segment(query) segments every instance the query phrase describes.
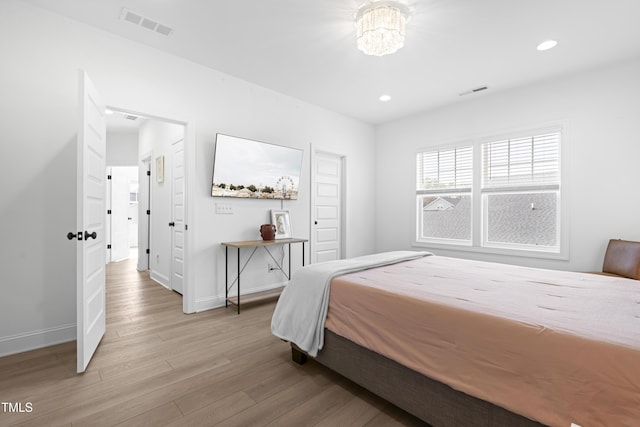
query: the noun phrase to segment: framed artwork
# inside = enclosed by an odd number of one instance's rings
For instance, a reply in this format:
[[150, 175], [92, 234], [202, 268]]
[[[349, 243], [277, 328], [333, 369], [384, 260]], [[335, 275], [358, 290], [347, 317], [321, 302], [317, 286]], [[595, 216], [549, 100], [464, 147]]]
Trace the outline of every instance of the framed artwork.
[[164, 156], [162, 155], [157, 157], [156, 158], [156, 174], [157, 182], [159, 183], [163, 183], [164, 181]]
[[275, 239], [291, 238], [291, 234], [290, 215], [288, 210], [271, 210], [271, 219], [272, 223], [276, 226], [276, 232]]

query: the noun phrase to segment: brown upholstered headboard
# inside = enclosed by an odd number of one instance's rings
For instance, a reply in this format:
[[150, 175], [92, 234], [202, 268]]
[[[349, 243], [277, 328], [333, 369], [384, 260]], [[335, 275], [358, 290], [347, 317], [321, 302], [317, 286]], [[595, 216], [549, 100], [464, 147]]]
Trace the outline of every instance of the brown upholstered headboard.
[[640, 280], [640, 242], [612, 239], [609, 242], [605, 255], [603, 267], [603, 272], [606, 273], [625, 277]]

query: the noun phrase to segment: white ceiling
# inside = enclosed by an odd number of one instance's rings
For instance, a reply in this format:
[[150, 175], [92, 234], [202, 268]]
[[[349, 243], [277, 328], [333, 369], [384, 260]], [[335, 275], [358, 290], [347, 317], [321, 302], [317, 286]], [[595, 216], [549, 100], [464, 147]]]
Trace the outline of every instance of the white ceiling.
[[130, 133], [133, 132], [137, 133], [140, 125], [146, 118], [144, 117], [137, 116], [137, 118], [133, 119], [134, 116], [129, 114], [123, 113], [116, 111], [114, 111], [106, 115], [107, 129], [110, 132], [126, 132]]
[[[375, 124], [434, 108], [545, 79], [640, 56], [640, 0], [407, 0], [413, 15], [408, 25], [405, 47], [393, 55], [372, 58], [356, 49], [353, 17], [361, 1], [345, 0], [23, 0], [29, 3], [144, 44], [163, 50], [281, 93]], [[123, 7], [174, 29], [173, 33], [166, 37], [118, 19]], [[559, 45], [550, 51], [538, 52], [535, 46], [547, 39], [556, 39]], [[459, 93], [484, 85], [490, 87], [487, 91], [461, 97]], [[392, 100], [383, 104], [378, 99], [381, 94], [391, 94]]]

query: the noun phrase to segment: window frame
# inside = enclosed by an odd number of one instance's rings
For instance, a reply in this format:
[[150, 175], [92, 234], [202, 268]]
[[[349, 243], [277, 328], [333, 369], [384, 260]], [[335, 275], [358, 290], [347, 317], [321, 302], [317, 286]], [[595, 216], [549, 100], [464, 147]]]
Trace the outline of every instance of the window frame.
[[[431, 146], [422, 147], [414, 152], [413, 161], [414, 174], [413, 187], [413, 197], [415, 197], [413, 247], [503, 255], [564, 260], [569, 260], [568, 192], [569, 194], [569, 165], [567, 158], [570, 137], [565, 122], [554, 122], [545, 125], [510, 131], [497, 132], [473, 138], [467, 138]], [[496, 194], [496, 192], [482, 192], [483, 156], [482, 150], [485, 143], [503, 140], [510, 140], [555, 132], [559, 132], [560, 136], [558, 165], [559, 169], [559, 183], [557, 191], [557, 247], [514, 244], [498, 244], [486, 242], [486, 225], [487, 218], [484, 194]], [[473, 156], [473, 178], [471, 190], [471, 242], [462, 242], [454, 239], [432, 238], [422, 238], [422, 222], [421, 201], [424, 196], [417, 188], [418, 173], [417, 158], [422, 153], [468, 146], [472, 144]], [[514, 193], [549, 189], [539, 186], [520, 186], [509, 191]], [[447, 190], [446, 194], [455, 193]]]

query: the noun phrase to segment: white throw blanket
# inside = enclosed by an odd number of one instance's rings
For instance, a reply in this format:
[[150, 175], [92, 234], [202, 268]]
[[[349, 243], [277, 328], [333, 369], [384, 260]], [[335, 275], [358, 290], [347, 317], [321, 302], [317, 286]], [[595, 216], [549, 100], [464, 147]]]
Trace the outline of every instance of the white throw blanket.
[[307, 266], [295, 272], [292, 278], [281, 294], [272, 318], [271, 328], [273, 335], [295, 344], [309, 355], [315, 357], [324, 344], [324, 327], [328, 308], [330, 285], [331, 279], [338, 276], [362, 270], [420, 258], [431, 254], [427, 252], [397, 251], [364, 256], [348, 259], [324, 262]]

